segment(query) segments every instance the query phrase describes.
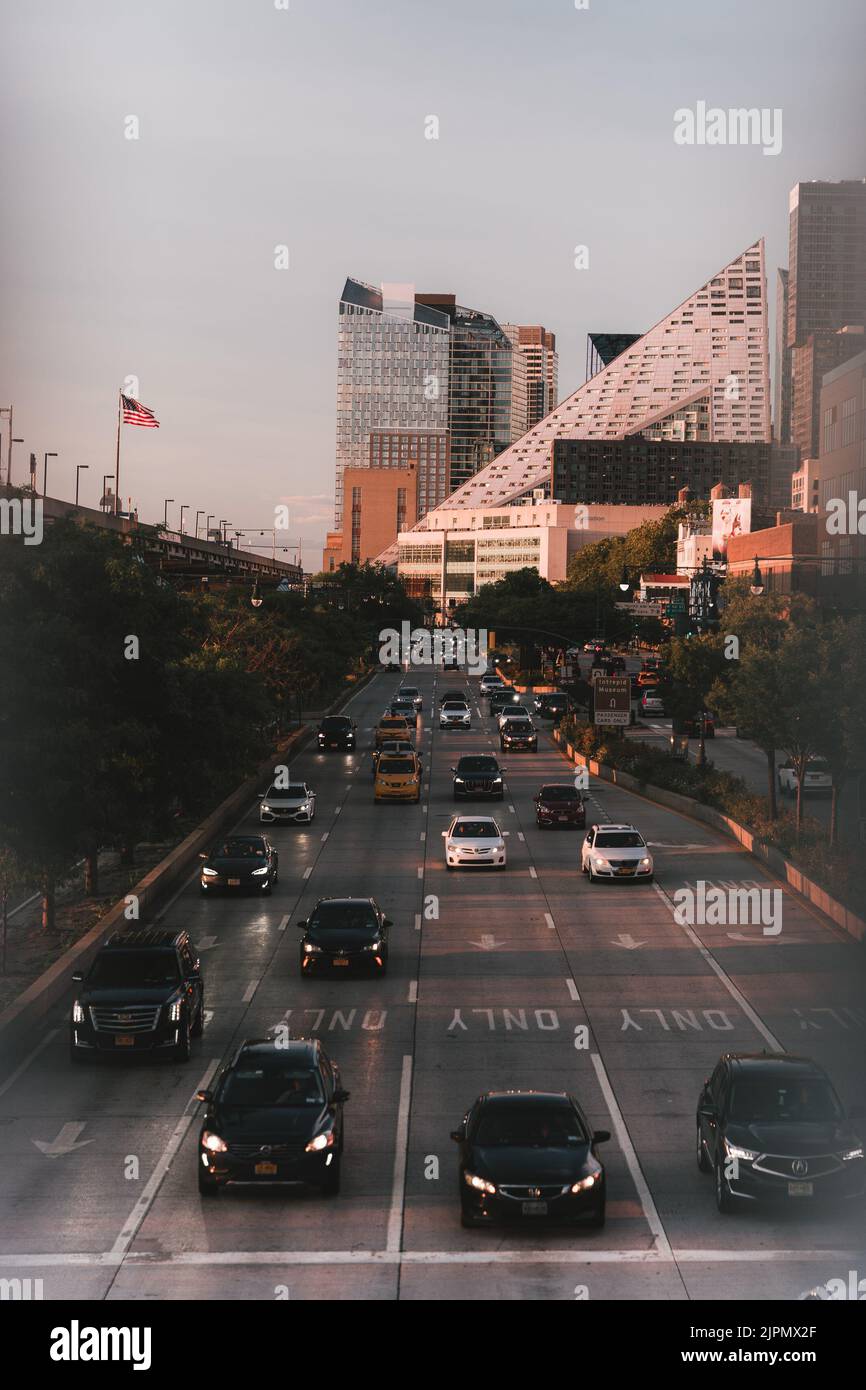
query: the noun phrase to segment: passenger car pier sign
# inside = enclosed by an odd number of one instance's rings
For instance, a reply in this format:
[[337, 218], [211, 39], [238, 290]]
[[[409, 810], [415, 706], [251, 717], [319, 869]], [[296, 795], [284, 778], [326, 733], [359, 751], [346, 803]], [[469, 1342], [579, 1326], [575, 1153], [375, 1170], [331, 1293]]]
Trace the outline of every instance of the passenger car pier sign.
[[631, 718], [631, 682], [628, 674], [596, 675], [593, 681], [594, 705], [594, 724], [602, 726], [628, 726]]

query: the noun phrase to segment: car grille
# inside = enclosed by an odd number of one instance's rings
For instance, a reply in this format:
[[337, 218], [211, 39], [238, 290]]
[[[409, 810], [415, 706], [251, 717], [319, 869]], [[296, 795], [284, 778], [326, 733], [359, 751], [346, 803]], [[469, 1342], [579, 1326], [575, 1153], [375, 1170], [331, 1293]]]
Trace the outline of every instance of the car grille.
[[492, 847], [488, 848], [481, 848], [458, 846], [459, 853], [473, 855], [482, 855], [482, 856], [491, 854], [493, 851]]
[[305, 1141], [293, 1141], [275, 1145], [243, 1144], [230, 1144], [228, 1148], [229, 1155], [234, 1158], [251, 1160], [256, 1159], [297, 1159], [305, 1152]]
[[161, 1006], [144, 1005], [138, 1006], [132, 1005], [125, 1008], [112, 1008], [91, 1006], [91, 1016], [94, 1029], [100, 1032], [130, 1034], [150, 1032], [156, 1029], [159, 1019]]
[[568, 1185], [552, 1185], [532, 1186], [526, 1185], [506, 1185], [499, 1187], [499, 1191], [503, 1196], [517, 1200], [525, 1201], [540, 1200], [551, 1200], [569, 1191]]
[[637, 867], [637, 862], [633, 860], [620, 861], [622, 860], [607, 859], [611, 869], [617, 872], [622, 871], [634, 873]]
[[466, 779], [463, 784], [465, 790], [472, 791], [488, 791], [492, 790], [493, 784], [492, 779]]
[[[842, 1163], [836, 1155], [832, 1154], [813, 1156], [784, 1156], [763, 1154], [753, 1164], [753, 1170], [790, 1180], [810, 1180], [828, 1175], [841, 1169]], [[794, 1164], [807, 1164], [807, 1172], [795, 1171]]]

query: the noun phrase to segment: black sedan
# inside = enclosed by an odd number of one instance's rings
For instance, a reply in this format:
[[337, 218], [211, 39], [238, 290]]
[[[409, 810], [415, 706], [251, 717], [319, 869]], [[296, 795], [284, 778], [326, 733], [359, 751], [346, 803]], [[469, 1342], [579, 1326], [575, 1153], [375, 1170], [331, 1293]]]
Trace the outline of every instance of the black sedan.
[[586, 828], [586, 809], [582, 795], [573, 783], [543, 784], [534, 799], [536, 810], [536, 822], [539, 828], [557, 826]]
[[229, 1183], [313, 1185], [329, 1196], [339, 1192], [343, 1133], [343, 1106], [350, 1096], [341, 1086], [339, 1071], [316, 1039], [287, 1040], [261, 1038], [244, 1041], [218, 1077], [213, 1090], [198, 1091], [196, 1099], [208, 1105], [199, 1138], [197, 1161], [198, 1188], [202, 1195], [214, 1195]]
[[534, 708], [536, 713], [543, 717], [557, 722], [571, 712], [572, 706], [566, 692], [542, 692], [534, 698]]
[[372, 898], [323, 898], [317, 902], [308, 919], [298, 921], [297, 926], [302, 932], [299, 962], [302, 978], [311, 978], [313, 974], [337, 972], [346, 974], [357, 971], [378, 975], [386, 975], [389, 955], [389, 930], [393, 923]]
[[264, 835], [231, 836], [217, 843], [208, 854], [201, 853], [200, 891], [204, 894], [211, 894], [217, 891], [252, 892], [270, 894], [272, 887], [278, 880], [278, 854]]
[[507, 719], [500, 729], [500, 747], [502, 751], [537, 751], [537, 733], [534, 727], [528, 719]]
[[320, 749], [337, 749], [347, 751], [353, 750], [356, 745], [356, 725], [348, 716], [336, 715], [323, 718], [319, 725], [317, 732], [317, 741]]
[[462, 1226], [469, 1227], [512, 1221], [584, 1221], [594, 1228], [605, 1225], [605, 1171], [595, 1152], [596, 1145], [610, 1139], [609, 1131], [592, 1131], [576, 1099], [566, 1093], [510, 1092], [489, 1092], [479, 1097], [451, 1137], [459, 1144], [459, 1192]]
[[760, 1201], [779, 1202], [807, 1207], [820, 1202], [863, 1199], [866, 1179], [863, 1138], [850, 1121], [863, 1120], [863, 1110], [853, 1109], [848, 1118], [827, 1075], [819, 1065], [804, 1057], [764, 1054], [724, 1054], [703, 1089], [698, 1102], [696, 1154], [699, 1170], [713, 1173], [716, 1208], [724, 1214]]

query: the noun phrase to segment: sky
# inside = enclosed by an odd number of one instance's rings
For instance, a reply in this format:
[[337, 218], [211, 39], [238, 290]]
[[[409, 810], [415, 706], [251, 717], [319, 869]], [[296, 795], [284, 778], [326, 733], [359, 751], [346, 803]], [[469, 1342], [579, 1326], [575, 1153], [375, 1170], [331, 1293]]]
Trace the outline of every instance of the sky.
[[[319, 569], [324, 534], [333, 519], [337, 305], [345, 278], [410, 282], [511, 322], [543, 324], [558, 335], [560, 397], [583, 383], [587, 331], [644, 331], [761, 235], [767, 238], [772, 353], [776, 265], [787, 265], [788, 193], [796, 181], [866, 176], [866, 9], [861, 0], [587, 0], [412, 0], [15, 0], [2, 0], [3, 234], [0, 250], [0, 405], [14, 405], [13, 481], [24, 481], [29, 453], [51, 451], [49, 493], [72, 499], [76, 464], [86, 464], [80, 500], [94, 506], [114, 465], [118, 387], [132, 377], [161, 429], [124, 428], [121, 488], [145, 520], [178, 522], [180, 504], [232, 522], [228, 530], [271, 528], [277, 506], [289, 506], [288, 543], [302, 542], [304, 568]], [[686, 146], [674, 143], [675, 110], [710, 106], [782, 109], [782, 149], [776, 156], [752, 145]], [[589, 247], [589, 268], [575, 269], [577, 245]], [[275, 248], [285, 246], [289, 268], [276, 268]], [[0, 418], [4, 462], [8, 425]]]

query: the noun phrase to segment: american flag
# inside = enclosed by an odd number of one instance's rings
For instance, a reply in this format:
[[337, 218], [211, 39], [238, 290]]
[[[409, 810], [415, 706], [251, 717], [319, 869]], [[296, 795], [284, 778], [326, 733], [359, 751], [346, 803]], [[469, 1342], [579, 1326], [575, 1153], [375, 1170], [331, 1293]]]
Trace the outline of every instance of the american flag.
[[154, 412], [134, 399], [121, 394], [122, 416], [124, 423], [151, 428], [159, 428], [159, 422], [155, 417]]

